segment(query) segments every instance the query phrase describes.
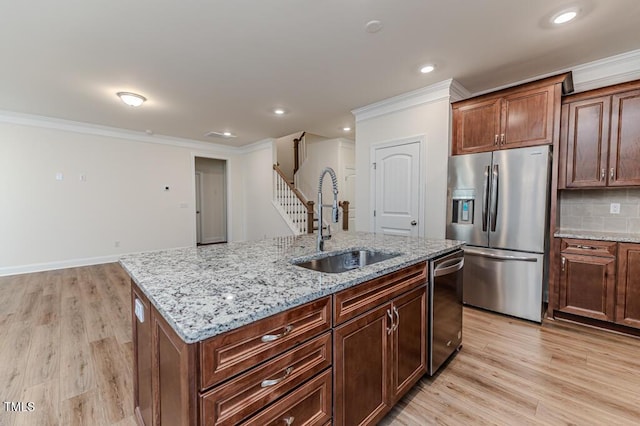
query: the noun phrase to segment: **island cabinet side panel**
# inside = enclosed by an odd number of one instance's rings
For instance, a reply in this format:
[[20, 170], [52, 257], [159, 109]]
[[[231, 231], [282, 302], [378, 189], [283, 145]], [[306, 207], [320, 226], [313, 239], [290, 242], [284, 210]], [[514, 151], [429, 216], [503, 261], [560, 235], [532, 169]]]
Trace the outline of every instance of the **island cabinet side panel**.
[[331, 329], [331, 295], [257, 321], [239, 328], [209, 339], [199, 344], [200, 352], [200, 389], [205, 390], [289, 349], [318, 335]]
[[[140, 425], [148, 426], [153, 425], [153, 410], [152, 371], [152, 355], [151, 351], [152, 345], [150, 314], [150, 305], [148, 300], [132, 281], [131, 287], [132, 319], [132, 332], [134, 352], [134, 363], [133, 368], [134, 376], [133, 380], [134, 386], [134, 407], [137, 420]], [[140, 318], [136, 315], [136, 303], [138, 307]]]
[[156, 425], [196, 426], [198, 419], [196, 378], [197, 358], [196, 344], [186, 344], [152, 305], [151, 310], [153, 351], [153, 373], [154, 405], [156, 416]]

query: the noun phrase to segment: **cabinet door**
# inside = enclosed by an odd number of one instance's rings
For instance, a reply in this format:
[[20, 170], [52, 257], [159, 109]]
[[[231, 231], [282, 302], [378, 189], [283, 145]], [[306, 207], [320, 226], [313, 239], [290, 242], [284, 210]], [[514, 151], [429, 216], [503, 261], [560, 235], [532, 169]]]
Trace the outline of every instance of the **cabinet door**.
[[616, 322], [625, 325], [640, 328], [640, 244], [623, 244], [619, 244], [618, 261], [617, 301], [616, 312]]
[[464, 154], [478, 152], [489, 151], [496, 149], [500, 132], [500, 124], [501, 98], [494, 98], [453, 109], [454, 136], [453, 137], [453, 154]]
[[614, 321], [615, 297], [615, 257], [608, 257], [586, 256], [567, 253], [562, 253], [561, 262], [560, 296], [559, 307], [560, 311], [606, 321]]
[[555, 85], [543, 87], [514, 93], [503, 98], [502, 113], [502, 129], [500, 139], [500, 148], [510, 148], [549, 144], [553, 143], [555, 91]]
[[612, 115], [609, 166], [609, 186], [617, 186], [640, 185], [640, 89], [629, 92], [613, 95], [612, 102]]
[[364, 314], [334, 329], [334, 418], [336, 426], [349, 425], [374, 424], [381, 419], [388, 409], [389, 393], [390, 348], [389, 341], [391, 337], [391, 304], [387, 303], [379, 308]]
[[610, 110], [611, 96], [605, 96], [598, 98], [590, 99], [569, 104], [566, 169], [566, 187], [592, 187], [605, 186], [607, 181], [607, 170]]
[[392, 353], [392, 389], [390, 405], [392, 405], [426, 373], [426, 351], [427, 323], [426, 288], [422, 287], [394, 300], [392, 308], [395, 321], [392, 343], [393, 348]]

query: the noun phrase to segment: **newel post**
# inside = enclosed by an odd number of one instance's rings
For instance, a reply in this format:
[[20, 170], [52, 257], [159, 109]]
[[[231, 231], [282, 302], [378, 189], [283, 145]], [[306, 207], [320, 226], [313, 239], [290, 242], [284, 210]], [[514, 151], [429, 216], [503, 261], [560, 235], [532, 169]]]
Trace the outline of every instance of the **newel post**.
[[348, 230], [349, 214], [349, 206], [350, 202], [348, 201], [343, 201], [339, 203], [339, 206], [343, 209], [342, 224], [342, 229], [344, 230]]
[[308, 234], [312, 234], [314, 230], [314, 201], [307, 201], [307, 232]]

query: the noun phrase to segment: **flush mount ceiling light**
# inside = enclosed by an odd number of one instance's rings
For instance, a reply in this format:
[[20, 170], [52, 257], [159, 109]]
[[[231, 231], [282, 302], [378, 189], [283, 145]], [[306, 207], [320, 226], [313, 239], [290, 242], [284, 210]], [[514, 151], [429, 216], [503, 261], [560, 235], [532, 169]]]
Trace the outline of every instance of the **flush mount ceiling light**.
[[280, 108], [275, 108], [273, 111], [274, 114], [279, 115], [284, 115], [286, 111], [284, 109]]
[[435, 70], [435, 65], [431, 64], [428, 64], [421, 67], [420, 70], [421, 73], [426, 74], [431, 72]]
[[143, 96], [135, 93], [129, 92], [118, 92], [117, 95], [124, 103], [132, 107], [138, 107], [144, 103], [147, 99]]

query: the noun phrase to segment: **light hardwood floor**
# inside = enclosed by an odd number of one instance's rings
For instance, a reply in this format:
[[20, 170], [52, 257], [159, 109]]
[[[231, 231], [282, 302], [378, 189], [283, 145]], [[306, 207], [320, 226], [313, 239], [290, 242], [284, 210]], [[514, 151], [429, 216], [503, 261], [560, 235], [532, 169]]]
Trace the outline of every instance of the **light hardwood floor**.
[[[624, 336], [563, 322], [547, 322], [542, 326], [465, 307], [463, 348], [440, 374], [433, 378], [423, 378], [383, 421], [382, 425], [426, 425], [439, 424], [462, 425], [485, 424], [508, 425], [544, 424], [611, 425], [640, 424], [640, 339]], [[34, 402], [35, 411], [19, 413], [8, 412], [0, 405], [0, 426], [11, 425], [135, 425], [132, 403], [132, 348], [130, 326], [129, 277], [116, 263], [0, 278], [0, 400]]]

